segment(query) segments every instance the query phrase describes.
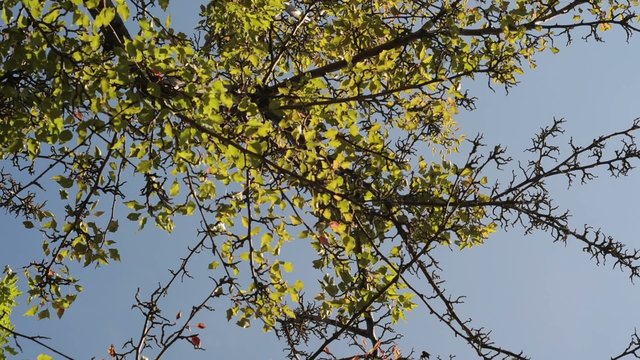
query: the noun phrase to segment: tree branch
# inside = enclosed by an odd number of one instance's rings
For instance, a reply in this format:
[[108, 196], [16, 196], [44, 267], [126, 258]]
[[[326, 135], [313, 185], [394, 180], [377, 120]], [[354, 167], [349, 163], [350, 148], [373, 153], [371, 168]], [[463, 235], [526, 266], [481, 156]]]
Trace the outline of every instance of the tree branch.
[[48, 337], [38, 336], [31, 336], [23, 334], [8, 328], [0, 324], [0, 328], [12, 334], [13, 338], [22, 338], [33, 342], [55, 353], [56, 354], [61, 356], [69, 360], [74, 360], [74, 358], [63, 353], [50, 346], [39, 340], [40, 339], [49, 339]]

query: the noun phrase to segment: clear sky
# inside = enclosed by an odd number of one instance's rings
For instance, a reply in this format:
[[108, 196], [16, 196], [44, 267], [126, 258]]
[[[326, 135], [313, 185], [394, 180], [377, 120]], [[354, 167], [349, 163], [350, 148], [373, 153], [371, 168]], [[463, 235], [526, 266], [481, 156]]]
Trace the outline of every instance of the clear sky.
[[[577, 242], [570, 240], [567, 246], [552, 243], [549, 235], [540, 232], [525, 237], [519, 228], [496, 233], [482, 246], [463, 251], [439, 249], [448, 290], [453, 295], [466, 295], [466, 304], [459, 307], [459, 315], [474, 319], [474, 325], [491, 329], [495, 343], [513, 350], [522, 350], [534, 359], [606, 359], [623, 351], [635, 327], [640, 327], [640, 288], [630, 282], [626, 274], [608, 265], [597, 267]], [[506, 94], [499, 87], [493, 92], [482, 82], [466, 84], [478, 99], [476, 111], [459, 115], [459, 126], [464, 134], [483, 133], [489, 149], [499, 143], [507, 146], [514, 158], [527, 159], [522, 150], [530, 145], [530, 137], [541, 127], [551, 124], [553, 116], [567, 119], [565, 143], [570, 137], [583, 144], [604, 133], [625, 128], [640, 114], [639, 98], [640, 76], [640, 36], [627, 45], [623, 34], [613, 32], [606, 37], [607, 43], [585, 42], [577, 38], [572, 46], [555, 55], [538, 56], [538, 67], [520, 78], [521, 83]], [[177, 265], [177, 254], [184, 254], [188, 245], [194, 242], [195, 218], [179, 221], [174, 234], [168, 235], [149, 227], [143, 233], [124, 225], [118, 235], [123, 262], [76, 274], [86, 289], [62, 320], [38, 320], [15, 316], [18, 331], [52, 337], [49, 344], [78, 359], [107, 358], [107, 348], [112, 342], [118, 346], [141, 330], [142, 318], [131, 306], [137, 287], [149, 292], [157, 282], [168, 278], [167, 268]], [[552, 186], [558, 205], [573, 210], [572, 225], [579, 227], [586, 223], [600, 228], [632, 247], [640, 247], [638, 232], [640, 193], [638, 186], [640, 171], [626, 178], [610, 179], [604, 174], [595, 182], [567, 190], [566, 183], [559, 181]], [[282, 344], [271, 334], [265, 334], [258, 328], [245, 330], [225, 321], [223, 307], [213, 313], [203, 313], [197, 318], [209, 326], [200, 332], [206, 352], [197, 352], [186, 342], [174, 347], [167, 359], [233, 358], [238, 359], [282, 359]], [[434, 355], [457, 354], [459, 359], [472, 358], [469, 349], [443, 326], [430, 319], [424, 308], [417, 308], [400, 327], [406, 335], [402, 347], [428, 351]], [[37, 232], [22, 229], [21, 221], [8, 216], [0, 216], [2, 247], [0, 265], [9, 264], [16, 270], [40, 253], [40, 238]], [[189, 311], [190, 300], [209, 291], [201, 279], [183, 285], [168, 298], [165, 308], [170, 314]], [[194, 2], [175, 1], [171, 10], [174, 23], [185, 32], [196, 19]], [[25, 352], [17, 358], [33, 358], [45, 349], [21, 340]], [[509, 173], [491, 173], [504, 179]], [[27, 309], [23, 305], [15, 314], [21, 314]]]

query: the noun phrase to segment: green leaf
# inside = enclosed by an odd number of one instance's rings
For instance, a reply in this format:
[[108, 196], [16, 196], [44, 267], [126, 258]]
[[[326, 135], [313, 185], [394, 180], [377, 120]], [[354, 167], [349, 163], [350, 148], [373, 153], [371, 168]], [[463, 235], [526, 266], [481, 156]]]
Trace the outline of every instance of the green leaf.
[[137, 221], [140, 217], [141, 214], [139, 213], [129, 213], [126, 218], [132, 221]]
[[38, 312], [39, 308], [39, 306], [38, 305], [34, 305], [34, 306], [28, 309], [24, 314], [24, 316], [29, 316], [29, 317], [33, 316]]
[[110, 248], [108, 251], [109, 251], [109, 257], [115, 261], [119, 261], [121, 260], [120, 255], [118, 249], [114, 248]]
[[110, 232], [117, 232], [118, 228], [119, 228], [119, 224], [117, 220], [113, 220], [109, 222], [107, 229]]
[[354, 237], [350, 236], [345, 236], [343, 239], [344, 244], [346, 253], [348, 254], [352, 253], [356, 246], [356, 241]]
[[39, 320], [41, 320], [47, 318], [47, 319], [50, 318], [50, 313], [49, 309], [45, 309], [45, 310], [40, 311], [37, 316]]
[[173, 197], [174, 196], [178, 195], [178, 194], [180, 190], [180, 186], [178, 182], [176, 181], [174, 181], [170, 189], [169, 195]]
[[72, 132], [68, 130], [65, 130], [61, 132], [58, 137], [60, 142], [63, 143], [67, 142], [73, 138], [73, 136]]
[[138, 211], [146, 207], [134, 200], [132, 200], [130, 201], [125, 202], [125, 205], [129, 208]]
[[170, 0], [159, 0], [158, 2], [160, 6], [163, 11], [166, 11], [169, 5]]
[[150, 172], [151, 169], [153, 165], [153, 162], [150, 160], [141, 160], [137, 167], [138, 172], [145, 174]]
[[72, 179], [65, 177], [61, 175], [56, 175], [58, 176], [54, 176], [51, 178], [64, 188], [70, 188], [73, 186], [74, 182]]
[[126, 2], [126, 0], [116, 0], [117, 5], [116, 7], [118, 15], [122, 18], [123, 21], [125, 21], [129, 18], [130, 14], [130, 11]]
[[114, 19], [116, 14], [116, 10], [114, 8], [110, 7], [104, 7], [96, 17], [94, 21], [94, 29], [99, 29], [97, 28], [103, 27], [110, 24], [113, 20]]

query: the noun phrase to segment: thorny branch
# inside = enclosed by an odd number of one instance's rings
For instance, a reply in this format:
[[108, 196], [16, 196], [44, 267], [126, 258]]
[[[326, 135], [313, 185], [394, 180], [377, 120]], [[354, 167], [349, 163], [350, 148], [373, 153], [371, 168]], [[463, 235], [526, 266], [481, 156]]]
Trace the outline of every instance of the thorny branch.
[[41, 340], [46, 340], [50, 339], [47, 337], [36, 335], [26, 335], [16, 331], [8, 328], [0, 324], [0, 328], [5, 331], [11, 334], [14, 338], [17, 346], [21, 349], [17, 339], [20, 338], [28, 340], [35, 343], [60, 356], [66, 359], [71, 360], [75, 360], [72, 357], [46, 344]]

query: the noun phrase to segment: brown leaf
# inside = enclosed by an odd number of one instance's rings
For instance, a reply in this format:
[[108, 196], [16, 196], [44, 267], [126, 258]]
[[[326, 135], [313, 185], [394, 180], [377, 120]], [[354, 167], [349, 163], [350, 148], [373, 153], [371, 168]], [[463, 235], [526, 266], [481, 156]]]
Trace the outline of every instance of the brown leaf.
[[401, 354], [401, 352], [397, 344], [394, 344], [393, 348], [392, 349], [394, 357], [395, 360], [398, 360], [400, 358]]
[[194, 348], [199, 349], [201, 345], [201, 340], [198, 336], [194, 335], [188, 338], [191, 343], [193, 344]]
[[325, 246], [329, 246], [329, 242], [327, 238], [324, 234], [321, 234], [318, 239], [321, 245]]
[[114, 344], [111, 344], [108, 349], [108, 353], [110, 357], [115, 358], [117, 353], [116, 354], [116, 350]]

